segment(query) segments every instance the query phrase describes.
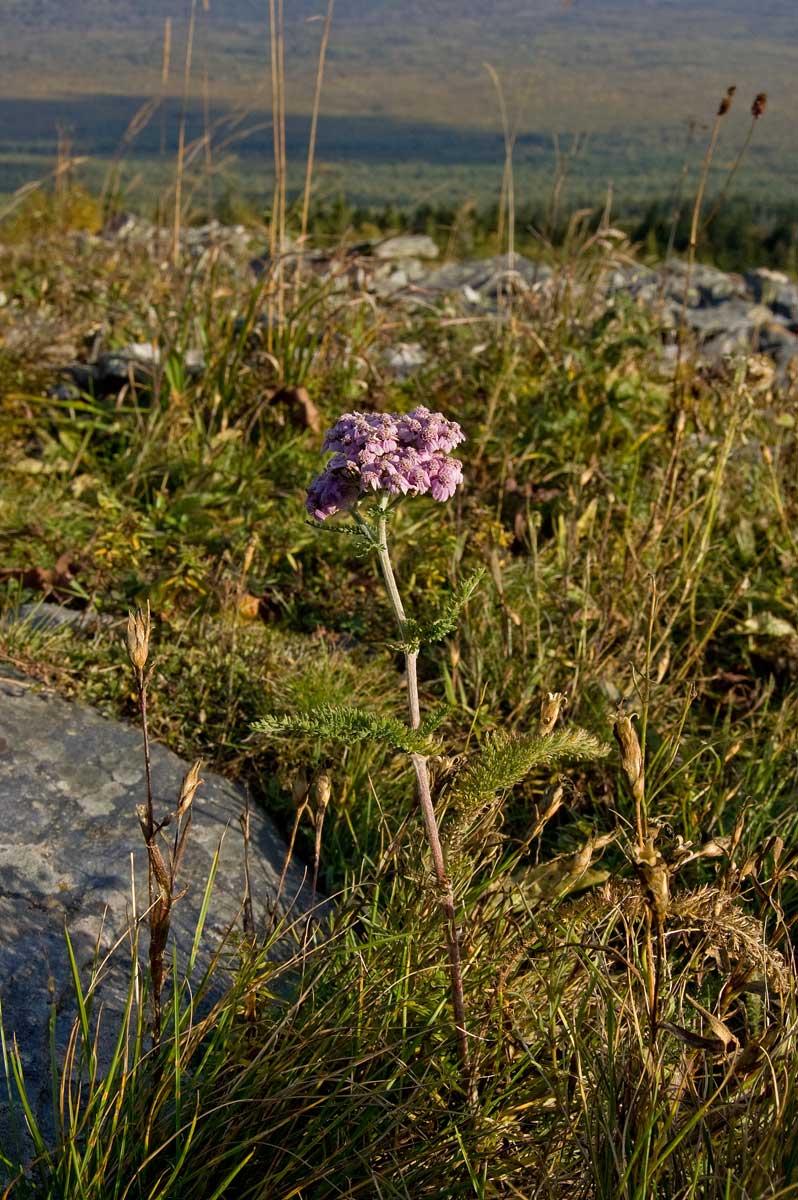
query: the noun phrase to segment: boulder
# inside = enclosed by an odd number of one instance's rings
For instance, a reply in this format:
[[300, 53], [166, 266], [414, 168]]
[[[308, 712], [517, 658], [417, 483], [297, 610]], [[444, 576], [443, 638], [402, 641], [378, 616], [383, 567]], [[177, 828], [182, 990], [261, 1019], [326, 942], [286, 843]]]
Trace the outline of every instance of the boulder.
[[428, 274], [420, 283], [425, 291], [442, 294], [459, 292], [464, 299], [473, 304], [486, 304], [496, 299], [500, 291], [520, 288], [524, 290], [543, 286], [552, 276], [552, 270], [542, 263], [530, 260], [520, 255], [514, 255], [512, 259], [506, 254], [487, 259], [448, 264]]
[[373, 247], [372, 252], [375, 257], [381, 259], [403, 259], [407, 258], [426, 259], [436, 259], [439, 255], [439, 249], [433, 238], [427, 235], [410, 234], [391, 237], [377, 243]]
[[779, 288], [771, 303], [771, 307], [776, 315], [783, 318], [792, 325], [798, 325], [798, 284], [788, 283]]
[[398, 343], [386, 353], [386, 363], [399, 379], [406, 378], [420, 370], [427, 363], [427, 355], [419, 343], [414, 342], [410, 343]]
[[115, 618], [90, 608], [77, 609], [49, 601], [22, 603], [7, 615], [4, 624], [27, 624], [30, 628], [38, 631], [47, 632], [68, 626], [79, 633], [92, 634], [102, 627], [112, 625]]
[[[6, 672], [0, 676], [0, 818], [4, 832], [0, 855], [0, 995], [5, 1038], [17, 1037], [29, 1094], [46, 1130], [52, 1135], [49, 1022], [53, 1013], [56, 1053], [61, 1061], [76, 1013], [64, 932], [67, 926], [84, 982], [98, 953], [101, 958], [121, 938], [100, 987], [106, 1037], [111, 1038], [115, 1014], [121, 1010], [131, 968], [128, 931], [133, 913], [131, 874], [135, 875], [138, 914], [146, 908], [148, 864], [135, 806], [145, 801], [142, 741], [139, 730], [108, 719], [87, 707], [41, 691], [32, 681]], [[203, 770], [178, 883], [187, 890], [175, 904], [167, 960], [175, 947], [181, 969], [187, 961], [214, 852], [222, 846], [198, 962], [200, 971], [229, 929], [239, 927], [244, 888], [243, 839], [238, 819], [244, 805], [243, 793], [227, 779]], [[267, 815], [252, 810], [250, 860], [255, 924], [262, 929], [268, 922], [287, 848]], [[172, 811], [188, 764], [164, 747], [152, 745], [152, 772], [156, 814]], [[298, 915], [309, 899], [300, 867], [292, 863], [282, 897]], [[6, 1081], [0, 1079], [0, 1146], [9, 1146], [9, 1116]], [[139, 955], [146, 967], [146, 932], [142, 933]]]
[[741, 277], [728, 274], [717, 269], [703, 264], [695, 264], [693, 274], [693, 282], [699, 293], [699, 303], [703, 306], [714, 306], [725, 303], [737, 298], [743, 299], [746, 294], [745, 286]]
[[728, 353], [734, 348], [752, 347], [756, 342], [759, 328], [771, 324], [773, 317], [769, 309], [759, 305], [752, 305], [741, 300], [734, 300], [707, 308], [690, 309], [687, 315], [688, 323], [701, 340], [706, 342], [721, 336], [729, 348], [721, 352]]
[[[742, 277], [724, 272], [706, 264], [694, 263], [690, 272], [689, 285], [687, 289], [687, 303], [689, 307], [702, 308], [723, 304], [736, 299], [744, 299], [747, 293], [745, 283]], [[661, 292], [669, 299], [680, 304], [684, 303], [687, 280], [688, 266], [686, 261], [675, 257], [667, 260], [662, 270], [661, 281]]]
[[[95, 362], [71, 364], [66, 370], [74, 385], [81, 391], [97, 396], [117, 395], [125, 385], [131, 383], [140, 389], [152, 386], [155, 374], [161, 363], [161, 353], [159, 347], [150, 343], [130, 343], [121, 350], [100, 354]], [[182, 364], [188, 378], [197, 378], [204, 373], [205, 363], [203, 351], [190, 348], [183, 353]]]
[[788, 278], [784, 273], [762, 267], [749, 271], [745, 275], [745, 282], [749, 291], [757, 303], [771, 305], [782, 287], [790, 282]]

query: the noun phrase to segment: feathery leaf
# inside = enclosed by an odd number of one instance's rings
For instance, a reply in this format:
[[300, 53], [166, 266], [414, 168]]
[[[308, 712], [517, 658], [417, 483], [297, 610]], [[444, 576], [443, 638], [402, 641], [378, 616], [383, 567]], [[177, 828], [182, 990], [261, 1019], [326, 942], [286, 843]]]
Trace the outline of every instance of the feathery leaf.
[[296, 733], [324, 737], [349, 743], [368, 739], [408, 753], [424, 753], [430, 750], [430, 735], [445, 713], [431, 723], [429, 718], [422, 728], [415, 732], [397, 718], [383, 717], [365, 710], [345, 705], [321, 704], [312, 710], [270, 715], [255, 722], [251, 727], [253, 731], [273, 735]]

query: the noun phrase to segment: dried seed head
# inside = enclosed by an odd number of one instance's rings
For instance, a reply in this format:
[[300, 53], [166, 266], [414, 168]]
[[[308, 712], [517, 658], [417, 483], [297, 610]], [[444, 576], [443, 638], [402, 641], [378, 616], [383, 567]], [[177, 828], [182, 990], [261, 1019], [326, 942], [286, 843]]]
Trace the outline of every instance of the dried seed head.
[[736, 86], [732, 85], [727, 90], [726, 94], [721, 101], [718, 110], [718, 116], [724, 116], [729, 110], [736, 91]]
[[669, 870], [661, 854], [654, 845], [654, 837], [649, 837], [643, 846], [633, 847], [633, 855], [636, 868], [646, 890], [648, 901], [657, 919], [664, 919], [669, 905]]
[[539, 722], [539, 734], [544, 737], [552, 732], [563, 707], [568, 702], [565, 693], [555, 692], [548, 692], [542, 701]]
[[202, 764], [202, 759], [197, 759], [183, 778], [177, 809], [178, 815], [181, 816], [186, 812], [191, 805], [196, 791], [202, 781], [199, 776]]
[[151, 618], [149, 601], [147, 601], [146, 609], [138, 608], [135, 613], [129, 611], [127, 630], [127, 643], [129, 659], [134, 668], [140, 675], [143, 671], [148, 657], [151, 632]]
[[304, 768], [300, 768], [294, 777], [292, 783], [292, 797], [294, 805], [298, 809], [302, 807], [307, 800], [309, 791], [309, 784], [307, 775]]
[[316, 805], [317, 816], [323, 813], [329, 803], [331, 794], [331, 780], [329, 775], [325, 770], [317, 776], [314, 787], [314, 797]]
[[637, 733], [634, 727], [632, 718], [619, 711], [614, 722], [613, 730], [621, 752], [621, 765], [636, 801], [642, 801], [644, 790], [644, 768], [643, 757]]
[[767, 105], [767, 93], [761, 92], [756, 95], [751, 108], [752, 117], [756, 120], [760, 118], [765, 112]]

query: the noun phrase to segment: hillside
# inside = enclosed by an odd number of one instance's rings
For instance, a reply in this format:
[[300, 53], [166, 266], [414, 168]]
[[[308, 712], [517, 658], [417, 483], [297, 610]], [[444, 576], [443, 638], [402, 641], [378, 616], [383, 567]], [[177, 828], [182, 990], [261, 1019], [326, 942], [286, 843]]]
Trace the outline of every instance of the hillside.
[[[499, 132], [495, 97], [484, 64], [490, 61], [501, 74], [519, 133], [549, 141], [554, 133], [588, 132], [592, 140], [578, 169], [588, 188], [605, 186], [608, 179], [637, 192], [667, 189], [681, 161], [686, 120], [709, 121], [721, 92], [734, 81], [741, 96], [724, 132], [721, 154], [729, 161], [747, 125], [747, 108], [754, 93], [767, 89], [771, 104], [755, 140], [757, 170], [741, 182], [755, 194], [795, 193], [793, 94], [798, 68], [798, 18], [791, 0], [773, 0], [755, 7], [738, 0], [537, 0], [496, 0], [489, 21], [475, 0], [400, 0], [338, 0], [328, 55], [323, 111], [326, 119], [357, 117], [365, 121], [362, 138], [343, 128], [343, 140], [322, 129], [325, 161], [368, 164], [389, 157], [435, 165], [442, 161], [438, 131], [456, 128], [466, 141], [479, 131]], [[0, 45], [0, 99], [32, 101], [36, 108], [2, 111], [0, 191], [9, 186], [8, 173], [22, 155], [52, 154], [56, 123], [46, 105], [70, 101], [65, 123], [77, 133], [76, 149], [87, 154], [107, 154], [138, 104], [159, 92], [165, 18], [173, 19], [168, 94], [180, 96], [189, 6], [154, 0], [135, 4], [9, 0], [4, 7]], [[199, 106], [204, 86], [216, 107], [245, 105], [258, 121], [269, 115], [268, 8], [261, 0], [235, 0], [222, 6], [210, 0], [208, 11], [198, 2], [192, 78], [193, 99]], [[321, 23], [322, 0], [297, 0], [286, 7], [286, 55], [289, 111], [298, 117], [309, 112]], [[236, 147], [241, 154], [268, 154], [268, 137]], [[429, 127], [431, 143], [425, 150], [423, 135], [402, 132], [405, 124]], [[458, 164], [474, 167], [485, 155], [459, 150]], [[491, 163], [502, 157], [499, 142], [491, 143]], [[445, 180], [429, 177], [430, 188], [445, 186]], [[368, 121], [385, 123], [382, 131], [369, 129]]]
[[[267, 260], [263, 231], [209, 224], [173, 233], [132, 217], [89, 238], [55, 206], [0, 251], [0, 804], [5, 830], [1, 955], [0, 1184], [9, 1200], [407, 1199], [778, 1200], [798, 1185], [798, 888], [798, 490], [798, 286], [763, 270], [743, 280], [700, 267], [655, 272], [618, 238], [581, 232], [544, 260], [445, 262], [423, 238]], [[263, 860], [263, 813], [291, 845]], [[302, 877], [322, 903], [311, 917], [302, 910]], [[148, 905], [145, 840], [158, 888]]]

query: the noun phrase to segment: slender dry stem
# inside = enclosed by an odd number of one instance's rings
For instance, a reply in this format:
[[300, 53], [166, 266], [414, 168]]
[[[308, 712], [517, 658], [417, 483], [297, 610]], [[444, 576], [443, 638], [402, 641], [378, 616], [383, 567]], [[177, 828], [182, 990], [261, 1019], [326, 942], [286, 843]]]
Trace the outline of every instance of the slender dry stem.
[[675, 409], [672, 424], [672, 446], [663, 484], [654, 502], [648, 524], [637, 548], [638, 555], [650, 539], [656, 540], [662, 527], [670, 517], [675, 499], [678, 469], [687, 421], [687, 373], [683, 366], [687, 331], [687, 312], [698, 243], [701, 213], [710, 169], [718, 139], [721, 123], [732, 103], [735, 87], [730, 87], [721, 101], [715, 116], [704, 158], [693, 208], [680, 319], [677, 334], [677, 351], [674, 378]]
[[274, 181], [272, 213], [270, 228], [270, 259], [275, 264], [274, 289], [269, 295], [267, 321], [268, 349], [272, 348], [273, 328], [275, 316], [274, 300], [276, 295], [276, 318], [281, 324], [284, 316], [284, 262], [286, 219], [286, 177], [284, 36], [283, 11], [283, 0], [269, 0], [270, 57], [273, 135]]
[[[146, 803], [137, 806], [137, 814], [147, 850], [149, 874], [149, 906], [148, 911], [150, 976], [152, 1015], [152, 1038], [154, 1048], [160, 1044], [165, 951], [171, 920], [171, 911], [176, 898], [175, 885], [191, 821], [191, 808], [196, 791], [201, 782], [199, 775], [201, 760], [195, 762], [184, 777], [175, 809], [157, 823], [154, 815], [147, 708], [147, 691], [153, 664], [148, 665], [151, 624], [150, 606], [148, 602], [146, 608], [129, 613], [127, 631], [127, 648], [137, 685], [144, 749], [146, 788]], [[158, 843], [158, 835], [173, 819], [175, 823], [174, 841], [165, 860]]]
[[513, 271], [515, 266], [515, 198], [513, 168], [513, 158], [514, 148], [517, 137], [517, 128], [510, 124], [504, 93], [498, 74], [490, 63], [483, 64], [490, 75], [496, 91], [502, 125], [505, 153], [499, 211], [499, 226], [498, 235], [500, 252], [502, 247], [504, 216], [506, 209], [507, 219], [507, 263], [509, 271]]
[[314, 816], [314, 860], [310, 907], [311, 911], [315, 906], [317, 893], [324, 819], [331, 793], [331, 782], [329, 776], [326, 772], [322, 772], [317, 779], [314, 790], [315, 805]]
[[312, 187], [312, 181], [318, 123], [327, 47], [333, 18], [334, 0], [328, 0], [318, 57], [306, 166], [300, 236], [303, 243], [307, 233]]
[[295, 806], [295, 816], [290, 837], [272, 907], [270, 925], [273, 927], [277, 919], [278, 910], [290, 864], [292, 859], [299, 827], [303, 816], [309, 809], [308, 799], [309, 793], [308, 781], [304, 771], [299, 771], [292, 784], [292, 795]]
[[178, 139], [178, 150], [175, 183], [174, 221], [172, 251], [172, 262], [175, 267], [179, 266], [182, 198], [187, 111], [190, 82], [196, 14], [196, 0], [192, 0], [191, 5], [185, 57], [182, 100]]

